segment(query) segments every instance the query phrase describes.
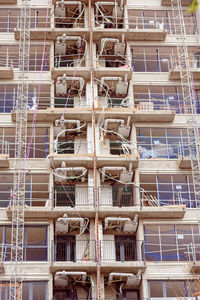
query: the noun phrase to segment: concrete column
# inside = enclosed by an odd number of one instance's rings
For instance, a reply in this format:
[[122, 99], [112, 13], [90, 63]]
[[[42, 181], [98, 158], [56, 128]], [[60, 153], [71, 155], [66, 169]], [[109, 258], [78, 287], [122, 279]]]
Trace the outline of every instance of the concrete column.
[[52, 300], [53, 298], [53, 275], [51, 274], [49, 274], [48, 289], [48, 300]]
[[53, 67], [54, 69], [54, 42], [51, 42], [50, 50], [49, 57], [50, 61], [49, 62], [49, 66], [50, 72]]
[[129, 107], [134, 108], [134, 98], [133, 85], [132, 81], [129, 81], [128, 96], [131, 100], [130, 101]]
[[87, 7], [86, 6], [85, 11], [84, 26], [87, 30], [89, 26], [89, 8]]
[[93, 131], [92, 124], [90, 123], [88, 123], [87, 128], [87, 144], [88, 154], [93, 154]]
[[54, 124], [50, 125], [49, 134], [50, 150], [50, 154], [54, 152], [54, 148], [53, 150], [54, 146], [54, 125], [52, 125]]
[[130, 66], [131, 67], [132, 62], [131, 49], [130, 45], [128, 42], [126, 45], [126, 64]]
[[133, 147], [131, 151], [131, 154], [137, 155], [137, 137], [135, 123], [132, 123], [132, 127], [131, 131], [130, 140], [132, 144]]
[[54, 80], [51, 80], [50, 91], [50, 108], [54, 108], [55, 100], [55, 84]]
[[134, 205], [137, 206], [141, 206], [140, 192], [139, 185], [140, 187], [139, 176], [139, 169], [136, 169], [135, 171], [134, 182], [136, 187], [134, 189]]
[[93, 106], [92, 105], [91, 89], [91, 84], [92, 83], [88, 82], [86, 84], [86, 105], [89, 107]]
[[141, 224], [140, 220], [139, 223], [136, 235], [137, 245], [137, 258], [140, 262], [143, 258], [143, 252], [142, 254], [143, 249], [142, 246], [144, 238], [143, 224]]
[[145, 274], [142, 276], [142, 279], [140, 287], [140, 298], [143, 299], [148, 299], [148, 283], [146, 279]]
[[48, 238], [49, 242], [49, 249], [48, 254], [49, 252], [49, 258], [50, 264], [53, 262], [54, 258], [54, 224], [52, 219], [49, 224]]
[[129, 29], [128, 20], [128, 12], [126, 4], [124, 7], [124, 22], [123, 27], [126, 31], [127, 30]]
[[198, 37], [200, 34], [200, 5], [196, 11], [196, 19], [197, 23]]
[[97, 54], [96, 56], [97, 47], [95, 43], [93, 43], [93, 58], [94, 68], [98, 67], [97, 66]]

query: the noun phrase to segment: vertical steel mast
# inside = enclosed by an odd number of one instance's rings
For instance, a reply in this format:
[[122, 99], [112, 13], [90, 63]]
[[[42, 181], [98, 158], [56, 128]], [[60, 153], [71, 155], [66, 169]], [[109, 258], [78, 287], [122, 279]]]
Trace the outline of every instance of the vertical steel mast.
[[28, 88], [29, 55], [30, 49], [30, 0], [22, 0], [22, 5], [20, 15], [20, 20], [19, 29], [20, 33], [19, 56], [19, 79], [16, 109], [16, 123], [15, 146], [15, 160], [14, 181], [12, 203], [12, 228], [11, 251], [11, 267], [10, 290], [10, 300], [22, 300], [23, 262], [23, 254], [24, 232], [24, 213], [25, 191], [25, 176], [26, 154], [26, 143], [27, 121]]
[[176, 37], [177, 35], [177, 46], [178, 62], [178, 66], [180, 70], [180, 74], [182, 89], [183, 99], [185, 114], [189, 113], [186, 120], [189, 149], [190, 157], [191, 161], [192, 173], [194, 188], [195, 198], [198, 208], [200, 205], [200, 140], [198, 126], [198, 121], [196, 111], [196, 107], [193, 84], [192, 75], [190, 71], [190, 65], [188, 52], [187, 45], [185, 41], [186, 34], [185, 29], [183, 13], [181, 4], [181, 0], [171, 0], [172, 6], [174, 22]]

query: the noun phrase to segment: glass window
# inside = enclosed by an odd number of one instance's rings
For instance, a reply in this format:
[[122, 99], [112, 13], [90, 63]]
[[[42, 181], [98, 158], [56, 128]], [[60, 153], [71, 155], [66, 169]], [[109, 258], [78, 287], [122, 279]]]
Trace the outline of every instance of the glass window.
[[[23, 282], [22, 288], [23, 286], [22, 296], [22, 300], [47, 300], [47, 282], [41, 282]], [[9, 300], [9, 293], [10, 287], [9, 282], [0, 282], [0, 300]]]
[[[199, 244], [200, 239], [199, 238], [198, 229], [197, 225], [181, 224], [183, 225], [145, 225], [144, 230], [145, 237], [144, 244], [144, 251], [145, 257], [147, 261], [184, 261], [193, 260], [195, 261], [200, 260]], [[191, 246], [196, 248], [196, 252], [193, 254]], [[156, 229], [153, 228], [156, 227]]]
[[163, 289], [162, 282], [151, 282], [149, 283], [150, 291], [150, 297], [163, 297]]
[[187, 286], [192, 284], [192, 281], [188, 282], [184, 281], [152, 281], [148, 283], [149, 289], [149, 297], [153, 298], [172, 297], [183, 297], [188, 296], [188, 288]]
[[185, 293], [185, 285], [184, 281], [169, 281], [167, 282], [166, 283], [166, 293], [167, 297], [182, 297], [186, 296]]
[[27, 226], [25, 229], [25, 245], [24, 256], [26, 261], [46, 261], [47, 259], [47, 227], [45, 226], [32, 227]]
[[44, 282], [35, 282], [31, 284], [33, 285], [33, 287], [32, 292], [33, 290], [32, 300], [46, 300], [47, 298], [47, 294], [46, 283]]
[[0, 282], [0, 300], [4, 300], [7, 299], [7, 283], [5, 282]]

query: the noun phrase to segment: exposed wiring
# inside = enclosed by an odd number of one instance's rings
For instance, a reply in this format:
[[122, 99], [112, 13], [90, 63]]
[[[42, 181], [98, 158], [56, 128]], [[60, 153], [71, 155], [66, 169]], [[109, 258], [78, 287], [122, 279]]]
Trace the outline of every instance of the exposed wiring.
[[[72, 179], [70, 180], [78, 179], [82, 177], [87, 173], [87, 169], [83, 171], [82, 174], [75, 176], [77, 175], [71, 176], [63, 176], [58, 173], [57, 174], [54, 170], [52, 171], [53, 175], [58, 177], [64, 180], [68, 180]], [[75, 167], [74, 167], [74, 169], [77, 169]], [[75, 173], [76, 170], [75, 170], [74, 170]]]
[[[118, 182], [124, 185], [124, 186], [131, 185], [132, 185], [138, 188], [140, 191], [145, 192], [145, 190], [139, 186], [137, 185], [133, 182], [126, 183], [120, 180], [116, 179], [112, 176], [109, 175], [105, 173], [105, 176], [106, 177], [113, 180], [114, 181]], [[99, 172], [102, 174], [104, 174], [104, 173], [103, 173], [101, 168], [99, 168]]]

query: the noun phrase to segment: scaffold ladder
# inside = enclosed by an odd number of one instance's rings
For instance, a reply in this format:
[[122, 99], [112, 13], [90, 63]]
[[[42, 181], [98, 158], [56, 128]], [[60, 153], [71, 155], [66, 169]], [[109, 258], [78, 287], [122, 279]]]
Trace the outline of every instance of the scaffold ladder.
[[12, 200], [12, 227], [11, 250], [11, 267], [10, 290], [9, 300], [22, 300], [23, 262], [24, 227], [24, 214], [25, 192], [25, 176], [26, 154], [26, 144], [27, 122], [28, 87], [29, 56], [30, 50], [30, 17], [31, 15], [30, 0], [22, 0], [22, 5], [20, 15], [20, 22], [19, 29], [20, 33], [19, 52], [19, 79], [16, 108], [16, 123], [15, 146], [15, 151], [14, 180]]
[[181, 4], [181, 0], [171, 0], [174, 21], [175, 31], [177, 39], [177, 47], [178, 63], [178, 67], [180, 71], [181, 84], [182, 88], [183, 99], [185, 114], [188, 114], [186, 122], [188, 139], [189, 151], [191, 161], [192, 175], [194, 186], [195, 199], [198, 207], [200, 204], [200, 140], [198, 126], [198, 121], [196, 113], [195, 97], [194, 90], [192, 74], [190, 71], [190, 65], [187, 45], [185, 39], [186, 41], [186, 34], [184, 20], [183, 12]]

